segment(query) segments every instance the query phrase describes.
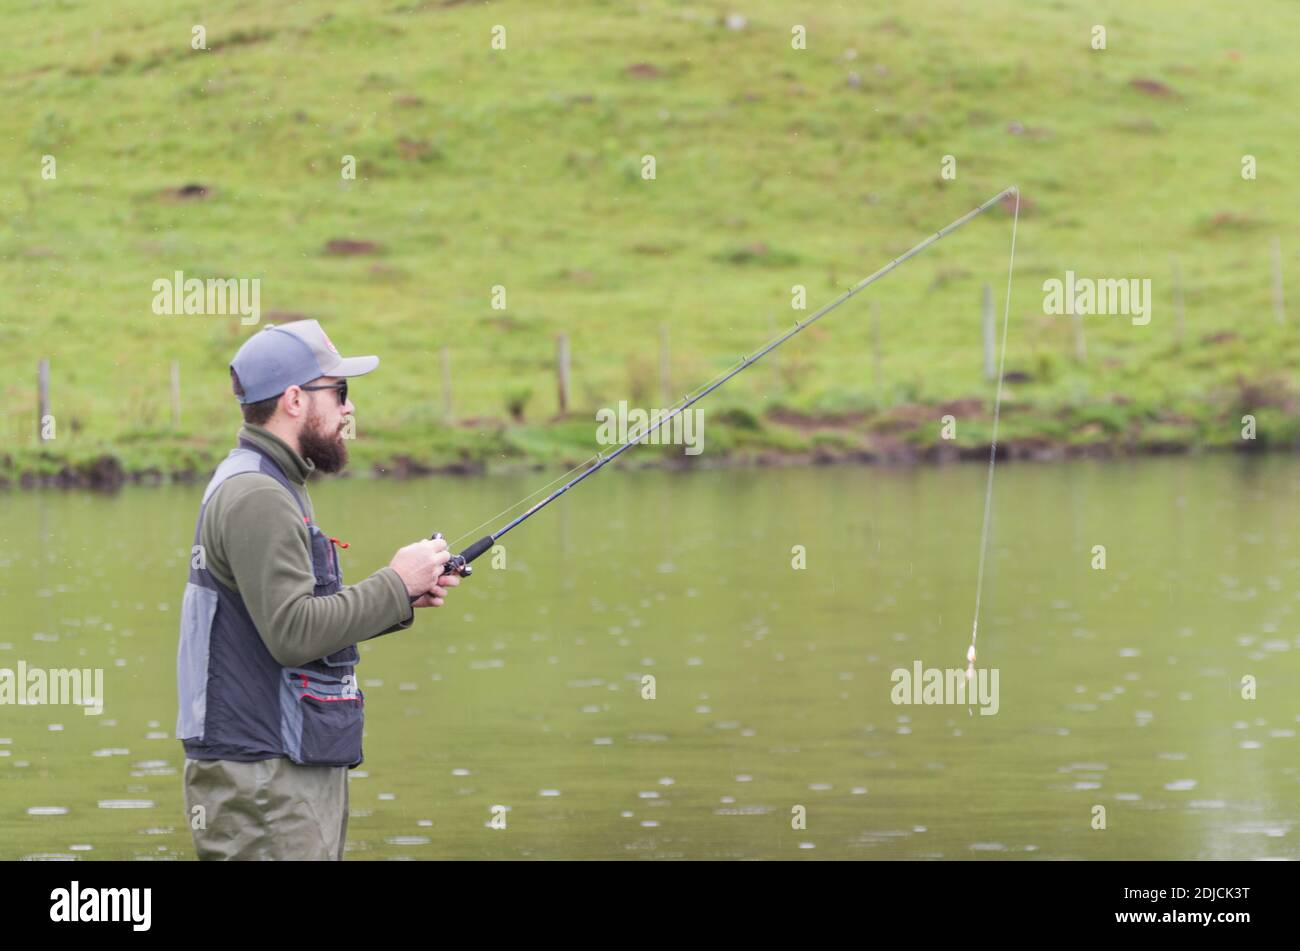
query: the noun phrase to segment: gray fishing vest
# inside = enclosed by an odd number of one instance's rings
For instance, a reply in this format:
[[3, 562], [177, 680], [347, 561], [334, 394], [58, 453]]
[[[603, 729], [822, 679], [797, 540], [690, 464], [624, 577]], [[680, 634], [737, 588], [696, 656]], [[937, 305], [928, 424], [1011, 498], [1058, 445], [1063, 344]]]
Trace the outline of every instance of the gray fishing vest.
[[[283, 667], [270, 655], [239, 594], [217, 581], [206, 568], [205, 560], [194, 557], [183, 597], [177, 667], [179, 706], [176, 736], [183, 741], [186, 756], [193, 759], [251, 761], [283, 757], [302, 765], [356, 766], [361, 763], [364, 697], [356, 682], [354, 668], [360, 657], [354, 645], [299, 667]], [[204, 493], [193, 542], [198, 547], [204, 511], [214, 492], [226, 479], [258, 471], [279, 481], [303, 509], [302, 502], [275, 460], [253, 443], [243, 438], [216, 470]], [[310, 533], [316, 597], [331, 595], [341, 589], [342, 579], [334, 544], [302, 510]]]

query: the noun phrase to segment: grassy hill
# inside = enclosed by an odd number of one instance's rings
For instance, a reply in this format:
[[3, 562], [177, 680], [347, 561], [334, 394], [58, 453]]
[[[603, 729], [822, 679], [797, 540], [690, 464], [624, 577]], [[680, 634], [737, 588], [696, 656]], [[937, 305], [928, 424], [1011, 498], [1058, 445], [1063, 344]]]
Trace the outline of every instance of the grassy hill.
[[[225, 367], [251, 328], [235, 317], [155, 316], [152, 283], [168, 276], [260, 278], [262, 323], [317, 317], [344, 353], [380, 353], [381, 370], [355, 383], [359, 464], [390, 466], [579, 461], [595, 449], [595, 409], [621, 401], [661, 407], [660, 328], [670, 339], [668, 387], [676, 397], [713, 377], [792, 322], [791, 286], [807, 286], [808, 313], [931, 232], [1012, 183], [1024, 193], [1016, 253], [1002, 434], [1018, 448], [1147, 449], [1240, 445], [1241, 415], [1257, 416], [1260, 445], [1300, 445], [1294, 370], [1300, 350], [1300, 228], [1295, 219], [1299, 6], [1277, 0], [1248, 4], [1005, 3], [803, 4], [331, 2], [207, 4], [201, 16], [148, 0], [115, 10], [91, 2], [10, 3], [0, 68], [0, 344], [5, 372], [0, 477], [74, 469], [109, 454], [128, 470], [201, 471], [227, 450], [237, 423]], [[957, 451], [987, 451], [993, 388], [982, 376], [980, 292], [991, 283], [1001, 321], [1012, 219], [999, 208], [937, 245], [709, 398], [705, 453], [934, 453], [943, 411], [958, 417]], [[1151, 278], [1155, 303], [1149, 326], [1106, 316], [1083, 319], [1084, 360], [1070, 318], [1044, 315], [1042, 282], [1072, 269], [1081, 276]], [[572, 342], [573, 386], [569, 419], [555, 420], [554, 339], [563, 331]], [[36, 440], [36, 363], [48, 357], [57, 437], [43, 447]], [[1270, 249], [1279, 238], [1290, 303], [1286, 323], [1275, 318]], [[172, 360], [182, 376], [181, 423], [172, 425], [167, 387]], [[447, 347], [453, 374], [453, 416], [444, 414], [440, 350]], [[1171, 279], [1174, 255], [1183, 276], [1181, 329]], [[1107, 49], [1091, 48], [1093, 25], [1106, 26]], [[956, 158], [957, 179], [940, 179], [943, 156]], [[807, 49], [792, 49], [793, 26], [806, 28]], [[1257, 161], [1257, 179], [1242, 179], [1245, 154]], [[195, 25], [204, 27], [207, 49], [190, 48]], [[341, 176], [345, 155], [356, 158], [356, 180]], [[495, 285], [506, 288], [505, 310], [491, 307]], [[644, 155], [655, 157], [655, 179], [642, 178]], [[505, 27], [505, 49], [492, 49], [494, 26]], [[42, 178], [43, 156], [54, 156], [56, 177]]]

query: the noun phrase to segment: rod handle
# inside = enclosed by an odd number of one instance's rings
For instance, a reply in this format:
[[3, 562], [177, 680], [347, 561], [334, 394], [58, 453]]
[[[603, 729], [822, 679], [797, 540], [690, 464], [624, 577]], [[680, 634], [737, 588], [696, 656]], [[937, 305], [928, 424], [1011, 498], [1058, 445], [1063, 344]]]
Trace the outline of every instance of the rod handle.
[[461, 559], [466, 567], [468, 567], [468, 563], [473, 561], [479, 557], [493, 546], [495, 539], [490, 535], [481, 538], [473, 543], [455, 557]]

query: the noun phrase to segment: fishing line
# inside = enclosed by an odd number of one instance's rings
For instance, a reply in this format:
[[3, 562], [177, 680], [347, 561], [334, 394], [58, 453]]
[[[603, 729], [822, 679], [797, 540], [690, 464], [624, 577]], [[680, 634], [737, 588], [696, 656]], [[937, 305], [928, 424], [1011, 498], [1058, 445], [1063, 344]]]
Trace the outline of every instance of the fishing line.
[[[734, 366], [694, 393], [682, 398], [679, 406], [632, 436], [611, 452], [601, 452], [505, 510], [502, 515], [519, 507], [542, 493], [574, 472], [583, 471], [493, 533], [477, 540], [447, 563], [447, 572], [468, 576], [472, 570], [468, 564], [487, 551], [501, 537], [585, 479], [608, 464], [632, 446], [640, 442], [711, 392], [903, 263], [974, 218], [1008, 195], [1016, 194], [1016, 214], [1018, 219], [1019, 199], [1018, 189], [1012, 185], [925, 239], [852, 287], [802, 321], [796, 320], [794, 328], [772, 339], [752, 356], [744, 357]], [[493, 519], [461, 535], [457, 541], [471, 535]], [[1000, 401], [1001, 383], [1000, 377], [998, 395]], [[1005, 317], [1003, 345], [1005, 349]]]
[[[1003, 386], [1003, 378], [1011, 296], [1011, 290], [1020, 199], [1018, 188], [1013, 187], [1015, 199], [1008, 277], [993, 419], [990, 454], [983, 519], [971, 643], [967, 653], [967, 698], [969, 702], [975, 674], [976, 644], [992, 505], [992, 494], [996, 457], [998, 427]], [[968, 701], [968, 716], [974, 715]]]

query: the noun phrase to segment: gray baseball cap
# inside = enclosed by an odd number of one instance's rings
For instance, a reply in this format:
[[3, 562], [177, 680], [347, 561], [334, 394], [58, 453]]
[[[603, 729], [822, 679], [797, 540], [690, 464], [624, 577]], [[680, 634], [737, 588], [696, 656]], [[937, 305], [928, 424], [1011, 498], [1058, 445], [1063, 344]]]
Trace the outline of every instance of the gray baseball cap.
[[267, 325], [242, 345], [229, 366], [237, 373], [244, 394], [238, 402], [248, 404], [277, 396], [293, 385], [302, 385], [323, 376], [350, 377], [364, 375], [376, 369], [380, 361], [377, 356], [342, 357], [316, 320], [300, 320], [280, 325]]

